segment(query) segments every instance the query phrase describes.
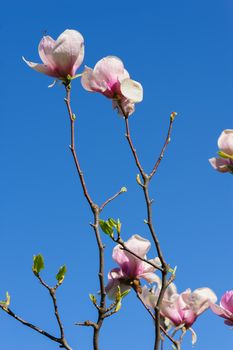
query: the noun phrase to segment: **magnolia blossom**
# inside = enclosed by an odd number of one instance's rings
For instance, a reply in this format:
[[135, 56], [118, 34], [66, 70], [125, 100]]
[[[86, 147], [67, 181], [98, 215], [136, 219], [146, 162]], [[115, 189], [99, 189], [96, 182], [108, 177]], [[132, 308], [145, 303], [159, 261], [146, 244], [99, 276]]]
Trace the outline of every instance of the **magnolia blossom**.
[[[180, 294], [177, 293], [177, 289], [175, 284], [171, 283], [167, 288], [163, 297], [161, 307], [161, 314], [172, 322], [174, 326], [183, 326], [188, 329], [195, 321], [199, 315], [205, 311], [210, 305], [210, 303], [214, 303], [218, 300], [215, 294], [210, 288], [200, 288], [193, 291], [193, 292], [189, 289]], [[156, 289], [149, 290], [145, 287], [143, 287], [141, 297], [144, 302], [153, 309], [156, 305], [161, 288], [161, 280]]]
[[130, 79], [129, 73], [125, 69], [123, 63], [119, 58], [112, 56], [108, 56], [98, 61], [93, 70], [86, 66], [84, 72], [82, 76], [81, 82], [83, 86], [87, 91], [94, 92], [98, 92], [102, 94], [108, 98], [112, 99], [113, 108], [118, 110], [119, 115], [127, 116], [131, 115], [134, 111], [134, 104], [142, 101], [143, 97], [143, 89], [140, 83]]
[[27, 60], [23, 58], [27, 65], [37, 71], [60, 80], [66, 81], [67, 76], [74, 77], [77, 70], [82, 63], [84, 56], [84, 40], [82, 35], [78, 31], [74, 30], [69, 30], [67, 29], [60, 35], [56, 41], [49, 36], [44, 36], [40, 42], [38, 47], [39, 55], [43, 63], [44, 64], [35, 63]]
[[[122, 249], [121, 245], [117, 245], [113, 250], [112, 256], [114, 261], [121, 267], [119, 268], [115, 268], [110, 271], [108, 275], [108, 283], [106, 287], [106, 292], [110, 298], [114, 298], [119, 287], [122, 292], [131, 288], [132, 284], [135, 280], [138, 281], [141, 279], [145, 279], [148, 283], [157, 282], [159, 278], [154, 272], [155, 268], [149, 264], [141, 260], [130, 253]], [[134, 235], [124, 244], [128, 249], [142, 258], [146, 259], [146, 254], [149, 250], [151, 245], [149, 241], [145, 239], [138, 235]], [[156, 259], [148, 260], [158, 266], [160, 262], [159, 258], [154, 258]]]
[[233, 290], [229, 291], [227, 291], [222, 297], [220, 303], [220, 305], [212, 304], [210, 306], [213, 312], [226, 320], [223, 322], [228, 325], [233, 326]]
[[213, 168], [220, 172], [224, 172], [222, 173], [228, 172], [233, 173], [233, 130], [229, 129], [227, 129], [222, 132], [218, 140], [218, 146], [220, 150], [219, 154], [221, 158], [213, 158], [209, 159], [209, 161]]

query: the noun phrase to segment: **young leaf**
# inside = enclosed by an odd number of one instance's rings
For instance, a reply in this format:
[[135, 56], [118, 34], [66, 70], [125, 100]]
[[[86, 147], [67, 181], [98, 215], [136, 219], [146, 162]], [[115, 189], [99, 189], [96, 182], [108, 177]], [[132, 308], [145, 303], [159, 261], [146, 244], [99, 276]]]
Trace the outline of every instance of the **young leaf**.
[[125, 291], [121, 294], [121, 297], [122, 299], [128, 295], [130, 291], [130, 289], [129, 289]]
[[119, 219], [117, 221], [117, 225], [116, 229], [118, 234], [120, 234], [121, 230], [121, 227], [122, 225]]
[[92, 301], [95, 305], [97, 301], [95, 296], [93, 294], [89, 294], [89, 297], [91, 301]]
[[40, 254], [39, 254], [33, 257], [33, 265], [32, 269], [34, 274], [37, 275], [39, 274], [42, 269], [44, 269], [44, 260], [42, 255]]
[[62, 265], [64, 266], [61, 266], [56, 276], [56, 278], [58, 282], [59, 285], [62, 284], [63, 281], [65, 277], [65, 275], [67, 271], [66, 265]]
[[117, 304], [115, 308], [115, 312], [118, 312], [120, 310], [122, 303], [121, 305], [121, 300], [117, 302]]
[[109, 218], [107, 221], [107, 224], [111, 227], [117, 228], [117, 223], [113, 218]]
[[108, 224], [109, 223], [103, 220], [99, 220], [99, 224], [103, 232], [108, 235], [112, 238], [113, 238], [114, 231], [112, 227]]
[[8, 307], [10, 304], [10, 296], [8, 292], [6, 292], [6, 300], [4, 301], [0, 301], [0, 305], [4, 307]]

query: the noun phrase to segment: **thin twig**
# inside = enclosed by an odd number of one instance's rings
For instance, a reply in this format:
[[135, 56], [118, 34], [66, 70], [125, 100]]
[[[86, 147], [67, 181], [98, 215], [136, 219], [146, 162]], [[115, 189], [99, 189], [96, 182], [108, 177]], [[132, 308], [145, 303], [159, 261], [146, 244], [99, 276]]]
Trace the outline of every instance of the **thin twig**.
[[132, 141], [130, 134], [128, 119], [128, 116], [125, 116], [126, 133], [125, 135], [127, 139], [133, 155], [137, 166], [143, 178], [144, 178], [146, 174], [145, 173], [141, 165], [135, 148]]
[[66, 346], [62, 346], [64, 347], [68, 346], [68, 348], [66, 349], [71, 349], [68, 345], [65, 336], [64, 329], [60, 316], [57, 303], [56, 295], [56, 291], [58, 287], [58, 285], [54, 286], [56, 287], [51, 287], [47, 284], [45, 282], [38, 273], [36, 276], [40, 282], [49, 292], [53, 302], [54, 311], [57, 322], [60, 330], [60, 334], [61, 344]]
[[16, 315], [9, 307], [7, 307], [0, 305], [0, 308], [9, 315], [24, 325], [30, 328], [44, 336], [61, 345], [59, 346], [68, 350], [72, 350], [72, 348], [66, 343], [65, 339], [58, 338], [45, 331], [38, 327]]
[[125, 191], [122, 191], [122, 189], [119, 191], [114, 195], [105, 201], [100, 207], [100, 213], [104, 208], [104, 207], [120, 195]]
[[164, 156], [164, 154], [168, 145], [170, 141], [171, 133], [174, 120], [175, 120], [173, 114], [171, 114], [170, 119], [170, 121], [168, 130], [166, 139], [160, 154], [158, 159], [154, 166], [152, 171], [151, 172], [149, 176], [149, 179], [151, 179], [157, 170]]
[[143, 183], [140, 184], [143, 190], [146, 204], [147, 212], [147, 218], [146, 222], [148, 226], [153, 240], [160, 260], [162, 269], [160, 269], [162, 273], [162, 284], [160, 292], [155, 310], [155, 339], [154, 350], [159, 350], [160, 343], [162, 338], [161, 336], [160, 313], [160, 308], [166, 287], [166, 279], [169, 269], [169, 267], [164, 258], [160, 245], [158, 238], [153, 225], [152, 214], [152, 202], [149, 195], [149, 184], [151, 179], [158, 167], [161, 161], [166, 148], [169, 141], [171, 129], [173, 121], [175, 115], [171, 115], [170, 120], [170, 125], [167, 138], [165, 142], [164, 146], [161, 152], [160, 157], [152, 171], [151, 175], [148, 176], [144, 170], [140, 162], [135, 148], [131, 137], [129, 125], [128, 117], [125, 113], [125, 117], [126, 137], [128, 142], [135, 161], [137, 167], [142, 177]]

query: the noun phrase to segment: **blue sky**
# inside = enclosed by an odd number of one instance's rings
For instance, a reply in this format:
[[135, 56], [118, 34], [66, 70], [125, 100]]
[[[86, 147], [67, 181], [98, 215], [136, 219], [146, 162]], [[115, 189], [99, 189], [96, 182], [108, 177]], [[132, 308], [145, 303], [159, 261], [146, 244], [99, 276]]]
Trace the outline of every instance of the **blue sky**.
[[[87, 294], [98, 292], [97, 267], [97, 254], [93, 234], [89, 226], [92, 216], [83, 196], [69, 149], [69, 122], [64, 103], [64, 88], [57, 86], [48, 90], [51, 79], [29, 69], [21, 59], [22, 55], [35, 62], [39, 61], [37, 47], [44, 31], [55, 38], [67, 28], [79, 30], [85, 38], [86, 50], [84, 63], [92, 67], [101, 57], [115, 55], [121, 58], [133, 79], [141, 82], [144, 88], [144, 100], [130, 119], [133, 138], [143, 165], [149, 171], [160, 151], [168, 126], [170, 112], [175, 111], [179, 114], [175, 123], [171, 142], [157, 175], [151, 185], [151, 195], [154, 199], [154, 221], [165, 256], [172, 266], [178, 266], [176, 283], [180, 291], [208, 286], [220, 297], [227, 290], [232, 289], [232, 213], [233, 203], [232, 176], [219, 174], [210, 167], [208, 160], [217, 150], [217, 139], [222, 130], [233, 127], [233, 7], [231, 0], [207, 1], [154, 1], [82, 2], [70, 0], [68, 5], [64, 2], [42, 1], [35, 5], [28, 1], [2, 4], [0, 31], [2, 40], [0, 109], [1, 113], [0, 142], [1, 176], [0, 186], [1, 200], [0, 220], [1, 242], [1, 277], [0, 300], [9, 291], [12, 299], [11, 307], [17, 314], [51, 332], [57, 331], [50, 300], [31, 272], [32, 255], [42, 252], [47, 266], [42, 276], [51, 284], [60, 265], [67, 264], [68, 270], [67, 278], [58, 292], [58, 299], [68, 338], [74, 349], [91, 350], [91, 329], [76, 328], [74, 322], [97, 318]], [[102, 218], [119, 217], [123, 225], [123, 236], [126, 240], [135, 233], [150, 238], [143, 220], [146, 214], [142, 194], [135, 180], [137, 171], [124, 136], [124, 122], [111, 108], [111, 102], [100, 95], [90, 94], [83, 90], [78, 80], [73, 85], [73, 108], [78, 118], [76, 127], [78, 151], [90, 193], [96, 202], [100, 203], [125, 185], [129, 191], [106, 208]], [[153, 324], [132, 293], [125, 300], [122, 310], [106, 322], [101, 338], [101, 350], [153, 348]], [[57, 345], [27, 329], [5, 314], [0, 313], [1, 347], [7, 349], [57, 349]], [[197, 350], [230, 349], [233, 333], [209, 311], [198, 319], [194, 327], [198, 335]], [[116, 265], [111, 259], [112, 243], [104, 236], [107, 247], [106, 272]], [[191, 349], [190, 336], [184, 342], [183, 350]], [[155, 251], [151, 249], [150, 258], [155, 257]]]

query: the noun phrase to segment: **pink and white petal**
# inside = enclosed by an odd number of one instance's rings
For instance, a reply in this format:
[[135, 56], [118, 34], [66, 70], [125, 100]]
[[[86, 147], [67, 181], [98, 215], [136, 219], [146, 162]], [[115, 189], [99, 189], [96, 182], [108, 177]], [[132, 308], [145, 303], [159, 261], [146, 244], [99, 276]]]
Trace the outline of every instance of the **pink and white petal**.
[[189, 329], [192, 335], [192, 345], [195, 345], [197, 341], [197, 335], [194, 330], [190, 327]]
[[[144, 273], [147, 272], [153, 272], [157, 269], [155, 268], [151, 265], [145, 262], [143, 262], [143, 269]], [[161, 267], [161, 263], [159, 258], [157, 257], [153, 259], [152, 259], [147, 260], [156, 266]]]
[[84, 44], [85, 43], [81, 44], [80, 51], [79, 55], [76, 60], [73, 67], [73, 71], [72, 76], [74, 76], [77, 69], [79, 68], [83, 61], [84, 57]]
[[102, 84], [103, 80], [109, 86], [111, 86], [117, 83], [121, 76], [125, 74], [123, 62], [117, 57], [113, 56], [108, 56], [106, 57], [105, 57], [99, 61], [97, 63], [94, 68], [94, 73], [97, 81]]
[[120, 89], [123, 96], [130, 100], [132, 102], [137, 103], [142, 101], [143, 99], [143, 89], [141, 84], [129, 78], [128, 78], [121, 81]]
[[186, 309], [188, 310], [182, 310], [183, 314], [182, 318], [186, 326], [186, 327], [190, 327], [195, 321], [197, 317], [196, 313], [191, 309]]
[[53, 51], [53, 59], [60, 72], [62, 76], [70, 74], [70, 75], [74, 75], [75, 73], [73, 69], [75, 64], [79, 57], [81, 52], [81, 58], [83, 58], [82, 54], [83, 50], [83, 45], [84, 41], [83, 37], [79, 32], [75, 30], [71, 30], [67, 29], [59, 36], [55, 43]]
[[120, 245], [116, 245], [118, 246], [114, 247], [112, 255], [113, 260], [121, 267], [125, 266], [124, 265], [129, 263], [129, 259], [125, 252]]
[[55, 77], [57, 77], [53, 74], [55, 73], [51, 70], [51, 68], [43, 64], [33, 63], [35, 62], [28, 61], [23, 57], [22, 57], [25, 63], [31, 68], [37, 71], [50, 76]]
[[127, 70], [125, 69], [124, 68], [123, 74], [119, 76], [118, 77], [118, 81], [121, 82], [125, 79], [130, 78], [130, 76]]
[[85, 69], [83, 73], [82, 72], [81, 83], [82, 85], [85, 90], [92, 92], [103, 92], [106, 90], [107, 86], [102, 84], [97, 81], [96, 82], [95, 76], [92, 69], [86, 66], [85, 65]]
[[142, 258], [145, 258], [147, 253], [149, 250], [151, 246], [151, 244], [149, 240], [145, 239], [139, 235], [133, 235], [125, 244], [127, 248]]
[[162, 302], [161, 311], [162, 314], [170, 320], [173, 324], [177, 326], [181, 324], [183, 324], [183, 320], [179, 312], [179, 309], [177, 309], [174, 307], [168, 304], [167, 306], [166, 303], [167, 302]]
[[166, 288], [164, 296], [164, 299], [170, 300], [171, 299], [173, 295], [177, 295], [178, 293], [177, 294], [177, 289], [174, 283], [170, 283], [168, 287]]
[[39, 55], [43, 63], [48, 66], [54, 69], [56, 66], [55, 62], [53, 60], [53, 55], [52, 57], [53, 51], [53, 49], [55, 44], [55, 40], [49, 36], [44, 36], [40, 42], [38, 48]]
[[127, 117], [133, 114], [135, 110], [135, 105], [129, 100], [122, 96], [123, 97], [119, 100], [112, 100], [113, 109], [117, 109], [118, 114], [125, 117], [127, 116]]
[[210, 306], [211, 310], [217, 315], [224, 318], [230, 318], [230, 316], [229, 312], [228, 312], [224, 309], [218, 305], [216, 304], [212, 304], [211, 302]]
[[151, 289], [150, 290], [147, 286], [143, 286], [142, 289], [142, 293], [141, 291], [140, 297], [144, 304], [145, 304], [154, 309], [157, 303], [159, 292], [159, 290], [158, 289], [154, 287]]
[[190, 294], [189, 301], [187, 302], [194, 312], [198, 315], [199, 315], [209, 308], [210, 304], [210, 303], [214, 303], [217, 301], [217, 297], [216, 295], [211, 289], [207, 288], [199, 288], [194, 291], [194, 292]]
[[212, 157], [214, 158], [209, 159], [209, 161], [213, 168], [218, 171], [224, 173], [229, 172], [229, 170], [228, 166], [230, 165], [230, 161], [228, 159], [218, 158]]
[[121, 292], [123, 292], [131, 288], [130, 287], [125, 281], [124, 281], [121, 269], [117, 268], [116, 268], [112, 270], [111, 270], [108, 275], [108, 283], [106, 287], [105, 288], [107, 294], [110, 299], [114, 299], [116, 294], [118, 291], [118, 287], [120, 288]]
[[221, 134], [218, 140], [218, 145], [219, 149], [226, 153], [230, 155], [233, 155], [233, 130], [231, 129], [225, 129]]
[[233, 313], [233, 290], [229, 291], [227, 291], [222, 297], [220, 302], [220, 306], [232, 313]]

